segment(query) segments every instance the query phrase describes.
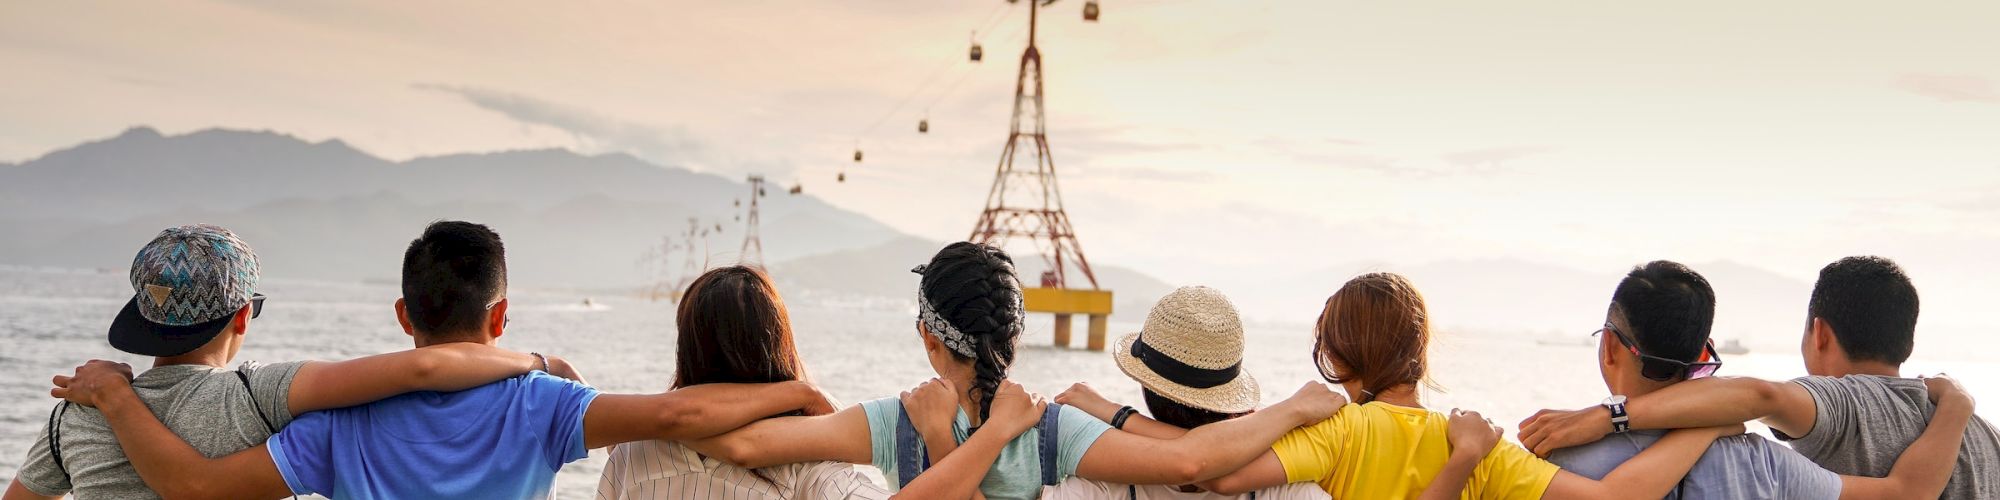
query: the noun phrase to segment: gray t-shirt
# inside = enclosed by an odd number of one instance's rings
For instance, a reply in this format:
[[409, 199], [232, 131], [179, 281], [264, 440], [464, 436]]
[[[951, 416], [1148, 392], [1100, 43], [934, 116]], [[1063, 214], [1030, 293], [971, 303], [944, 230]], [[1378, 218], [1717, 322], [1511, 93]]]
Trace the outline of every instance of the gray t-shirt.
[[[137, 376], [131, 385], [141, 400], [172, 431], [210, 459], [256, 446], [293, 419], [288, 407], [289, 386], [304, 361], [259, 366], [248, 362], [239, 368], [249, 375], [248, 391], [236, 371], [201, 365], [174, 365], [152, 368]], [[128, 461], [102, 414], [89, 407], [69, 404], [59, 423], [60, 468], [51, 453], [50, 431], [45, 425], [16, 478], [33, 493], [53, 496], [72, 492], [76, 498], [159, 498], [143, 482]]]
[[[1814, 428], [1791, 441], [1791, 447], [1821, 466], [1840, 474], [1877, 477], [1886, 477], [1901, 454], [1927, 427], [1934, 409], [1922, 380], [1870, 375], [1851, 375], [1843, 377], [1803, 377], [1793, 381], [1806, 389], [1814, 398], [1817, 408]], [[1967, 428], [1953, 474], [1942, 498], [1951, 500], [2000, 499], [2000, 439], [1985, 420], [1975, 417]], [[1779, 432], [1780, 439], [1789, 438]]]
[[[1716, 439], [1667, 499], [1674, 500], [1719, 499], [1837, 499], [1841, 491], [1841, 481], [1838, 475], [1820, 467], [1799, 454], [1761, 436], [1747, 434]], [[1548, 457], [1551, 462], [1570, 472], [1599, 480], [1665, 435], [1665, 430], [1636, 430], [1627, 433], [1610, 435], [1594, 443], [1555, 451]]]

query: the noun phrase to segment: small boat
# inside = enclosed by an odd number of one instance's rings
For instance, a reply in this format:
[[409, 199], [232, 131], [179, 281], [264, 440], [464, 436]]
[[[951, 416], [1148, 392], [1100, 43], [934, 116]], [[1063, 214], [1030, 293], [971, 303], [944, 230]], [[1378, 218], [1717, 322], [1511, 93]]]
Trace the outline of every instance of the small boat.
[[1717, 349], [1720, 354], [1737, 355], [1747, 354], [1750, 350], [1737, 339], [1730, 339]]

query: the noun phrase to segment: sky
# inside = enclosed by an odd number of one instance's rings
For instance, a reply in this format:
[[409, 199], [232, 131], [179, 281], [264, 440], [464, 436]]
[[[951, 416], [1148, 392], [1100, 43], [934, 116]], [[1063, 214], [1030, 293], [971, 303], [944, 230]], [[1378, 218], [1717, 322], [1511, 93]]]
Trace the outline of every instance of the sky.
[[[1988, 326], [2000, 243], [2000, 115], [2000, 3], [1988, 1], [1878, 2], [1777, 0], [1757, 2], [1443, 2], [1102, 0], [1102, 22], [1083, 23], [1080, 0], [1065, 0], [1044, 9], [1041, 32], [1051, 146], [1071, 218], [1092, 261], [1134, 268], [1172, 282], [1247, 288], [1277, 276], [1367, 262], [1397, 264], [1506, 258], [1611, 273], [1647, 260], [1733, 261], [1809, 281], [1820, 266], [1844, 255], [1873, 253], [1897, 258], [1925, 290], [1925, 321]], [[389, 159], [472, 151], [560, 147], [587, 152], [628, 152], [654, 162], [733, 176], [759, 172], [920, 237], [963, 239], [983, 202], [1004, 137], [1028, 8], [995, 0], [641, 2], [397, 1], [190, 2], [4, 2], [0, 14], [0, 162], [17, 162], [143, 123], [173, 134], [212, 127], [276, 130], [314, 140], [336, 138]], [[974, 38], [987, 50], [984, 63], [965, 61]]]

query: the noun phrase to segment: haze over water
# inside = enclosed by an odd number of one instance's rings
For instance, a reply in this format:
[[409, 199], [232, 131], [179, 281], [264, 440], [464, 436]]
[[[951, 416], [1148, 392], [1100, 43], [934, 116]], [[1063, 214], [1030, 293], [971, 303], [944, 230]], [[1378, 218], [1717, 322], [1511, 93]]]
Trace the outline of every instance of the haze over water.
[[[106, 325], [131, 294], [124, 273], [0, 266], [0, 355], [0, 477], [11, 477], [55, 403], [46, 394], [50, 378], [90, 358], [117, 359], [143, 370], [142, 359], [113, 350], [103, 341]], [[668, 387], [673, 368], [672, 305], [616, 296], [591, 296], [597, 307], [583, 307], [584, 294], [519, 288], [510, 290], [512, 323], [499, 345], [512, 349], [561, 355], [575, 364], [595, 387], [612, 392], [658, 392]], [[1456, 406], [1480, 410], [1509, 429], [1538, 408], [1582, 408], [1605, 396], [1583, 331], [1575, 334], [1576, 345], [1547, 345], [1529, 336], [1485, 335], [1442, 330], [1434, 340], [1432, 372], [1445, 391], [1426, 394], [1426, 407], [1442, 411]], [[847, 404], [894, 395], [933, 375], [923, 357], [909, 304], [854, 305], [864, 301], [792, 296], [790, 305], [799, 347], [815, 380]], [[395, 322], [391, 305], [400, 292], [395, 286], [269, 279], [259, 289], [270, 296], [262, 316], [254, 322], [238, 361], [337, 360], [412, 347]], [[1141, 407], [1137, 385], [1119, 372], [1106, 353], [1051, 347], [1048, 320], [1038, 316], [1025, 335], [1012, 376], [1031, 390], [1052, 396], [1074, 382], [1087, 381], [1113, 399]], [[1251, 327], [1244, 366], [1261, 383], [1266, 405], [1283, 398], [1304, 382], [1320, 380], [1309, 360], [1311, 337], [1307, 328]], [[1944, 370], [1959, 378], [1983, 405], [1979, 413], [1990, 418], [2000, 400], [2000, 364], [1918, 361], [1905, 365], [1909, 374]], [[1794, 352], [1755, 352], [1727, 357], [1723, 374], [1786, 378], [1804, 373]], [[563, 467], [557, 482], [560, 499], [592, 499], [606, 452], [595, 449], [589, 459]], [[1114, 335], [1137, 330], [1144, 311], [1125, 311], [1111, 324]], [[1299, 311], [1308, 321], [1317, 311]]]

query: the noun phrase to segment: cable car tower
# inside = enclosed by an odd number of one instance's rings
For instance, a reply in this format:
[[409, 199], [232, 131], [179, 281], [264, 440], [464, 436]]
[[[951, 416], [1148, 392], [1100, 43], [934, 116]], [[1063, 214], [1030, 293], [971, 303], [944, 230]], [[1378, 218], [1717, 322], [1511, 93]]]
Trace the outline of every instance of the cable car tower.
[[[1043, 86], [1044, 71], [1036, 40], [1039, 7], [1054, 3], [1055, 0], [1028, 0], [1030, 13], [1027, 46], [1021, 58], [1009, 135], [1001, 154], [985, 206], [968, 240], [1002, 247], [1012, 237], [1030, 238], [1040, 251], [1047, 270], [1040, 277], [1040, 286], [1023, 290], [1027, 311], [1055, 313], [1055, 346], [1068, 346], [1072, 314], [1086, 314], [1089, 320], [1087, 347], [1092, 350], [1104, 349], [1107, 317], [1112, 311], [1112, 292], [1100, 289], [1063, 206], [1047, 136]], [[1086, 5], [1086, 19], [1095, 18], [1095, 0]], [[1070, 280], [1071, 270], [1081, 273], [1082, 282]], [[1025, 154], [1020, 166], [1016, 164], [1017, 156]]]
[[[739, 254], [740, 262], [745, 265], [757, 267], [762, 267], [763, 262], [762, 247], [760, 235], [759, 199], [765, 196], [764, 179], [763, 175], [748, 175], [747, 180], [750, 187], [750, 200], [747, 210], [747, 217], [745, 221], [745, 238]], [[795, 187], [794, 194], [799, 192]]]

